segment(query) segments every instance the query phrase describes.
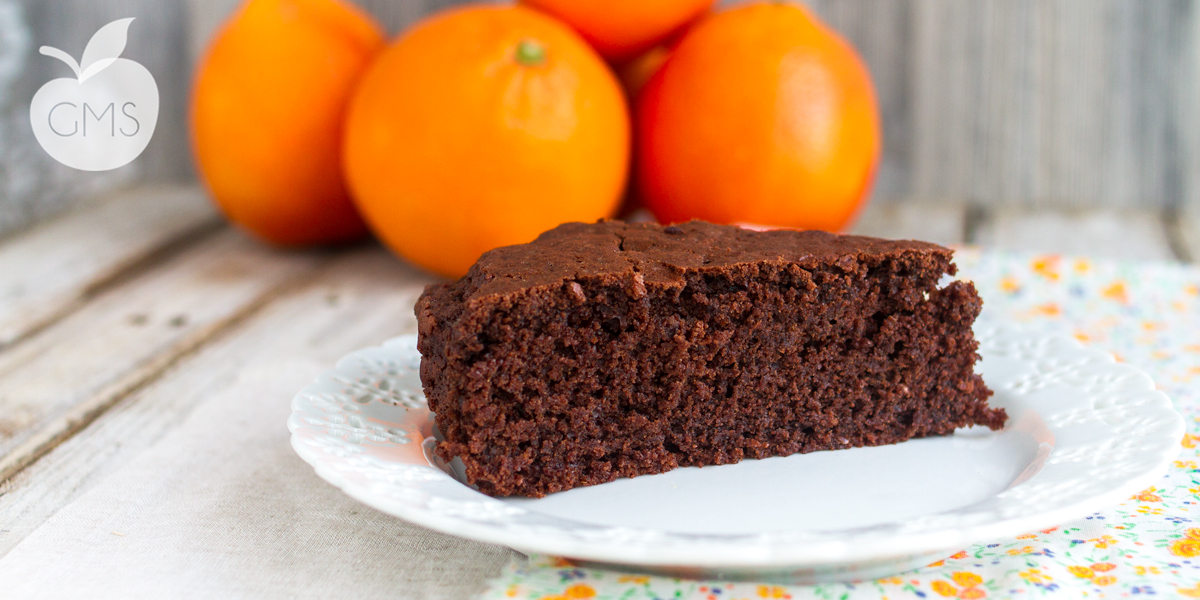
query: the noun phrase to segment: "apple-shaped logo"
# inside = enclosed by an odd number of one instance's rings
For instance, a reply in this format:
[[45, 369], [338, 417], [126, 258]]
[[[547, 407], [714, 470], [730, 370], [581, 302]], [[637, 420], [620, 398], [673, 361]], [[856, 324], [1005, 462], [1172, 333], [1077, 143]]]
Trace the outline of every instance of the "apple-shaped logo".
[[129, 24], [135, 19], [127, 18], [114, 21], [100, 28], [87, 44], [79, 64], [64, 51], [48, 46], [39, 48], [42, 54], [61, 60], [71, 68], [76, 76], [55, 79], [42, 86], [32, 98], [30, 115], [33, 131], [38, 142], [53, 158], [70, 167], [88, 171], [105, 171], [123, 166], [137, 158], [146, 147], [155, 129], [159, 107], [159, 94], [153, 75], [139, 63], [119, 57], [125, 47]]

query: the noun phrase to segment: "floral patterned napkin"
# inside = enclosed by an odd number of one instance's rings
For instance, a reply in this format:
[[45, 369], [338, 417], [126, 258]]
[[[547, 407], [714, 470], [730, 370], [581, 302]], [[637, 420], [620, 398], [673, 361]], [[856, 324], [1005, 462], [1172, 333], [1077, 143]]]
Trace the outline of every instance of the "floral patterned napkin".
[[724, 600], [748, 598], [807, 599], [913, 598], [1112, 597], [1162, 596], [1200, 598], [1200, 522], [1200, 449], [1200, 269], [1175, 264], [1118, 262], [961, 249], [956, 256], [960, 277], [974, 281], [985, 301], [985, 318], [1031, 323], [1111, 352], [1118, 359], [1146, 370], [1182, 413], [1188, 426], [1180, 458], [1160, 482], [1117, 506], [1061, 526], [967, 547], [922, 569], [874, 581], [810, 586], [791, 586], [683, 580], [579, 568], [562, 559], [533, 555], [527, 563], [513, 563], [483, 594], [486, 599], [522, 598], [548, 600], [596, 598], [631, 600], [654, 599]]

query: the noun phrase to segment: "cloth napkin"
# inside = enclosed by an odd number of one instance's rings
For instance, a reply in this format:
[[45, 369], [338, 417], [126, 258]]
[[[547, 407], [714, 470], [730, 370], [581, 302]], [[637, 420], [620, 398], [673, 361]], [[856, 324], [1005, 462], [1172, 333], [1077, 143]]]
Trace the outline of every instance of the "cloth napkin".
[[1057, 527], [974, 545], [918, 570], [874, 581], [809, 586], [685, 580], [581, 568], [557, 557], [533, 556], [527, 561], [515, 561], [486, 589], [484, 599], [524, 598], [546, 600], [594, 598], [632, 600], [663, 598], [717, 600], [752, 598], [797, 599], [923, 598], [1124, 597], [1162, 596], [1200, 598], [1200, 484], [1200, 269], [1173, 264], [1129, 263], [963, 249], [956, 254], [960, 277], [974, 281], [985, 301], [985, 318], [1035, 324], [1047, 331], [1073, 336], [1149, 373], [1184, 416], [1188, 433], [1182, 441], [1183, 452], [1163, 480], [1115, 507]]

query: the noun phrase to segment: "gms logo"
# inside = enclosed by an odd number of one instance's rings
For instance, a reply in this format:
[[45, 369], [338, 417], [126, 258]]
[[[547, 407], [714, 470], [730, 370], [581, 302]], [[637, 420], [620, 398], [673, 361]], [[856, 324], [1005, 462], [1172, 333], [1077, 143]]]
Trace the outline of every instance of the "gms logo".
[[134, 18], [127, 18], [111, 22], [98, 30], [88, 43], [79, 62], [62, 50], [47, 45], [40, 48], [42, 54], [61, 60], [71, 68], [76, 76], [55, 79], [42, 86], [32, 99], [30, 115], [33, 131], [38, 142], [53, 158], [70, 167], [88, 171], [106, 171], [128, 164], [142, 153], [151, 138], [157, 121], [159, 105], [158, 89], [150, 72], [137, 62], [119, 57], [126, 45], [128, 27]]

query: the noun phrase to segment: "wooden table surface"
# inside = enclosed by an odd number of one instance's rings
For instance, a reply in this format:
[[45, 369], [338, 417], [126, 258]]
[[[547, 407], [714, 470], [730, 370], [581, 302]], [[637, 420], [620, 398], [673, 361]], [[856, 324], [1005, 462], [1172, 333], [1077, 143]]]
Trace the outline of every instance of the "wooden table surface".
[[[66, 506], [87, 513], [88, 493], [152, 447], [167, 444], [187, 417], [210, 403], [243, 392], [245, 377], [270, 378], [281, 363], [305, 365], [308, 379], [346, 353], [416, 329], [411, 307], [424, 285], [435, 280], [370, 243], [338, 250], [284, 251], [267, 247], [225, 224], [200, 192], [192, 188], [138, 189], [101, 199], [0, 243], [0, 570], [14, 548]], [[864, 234], [1017, 250], [1139, 260], [1189, 260], [1200, 256], [1200, 235], [1167, 212], [990, 212], [948, 204], [905, 203], [870, 206], [855, 228]], [[478, 587], [513, 555], [509, 551], [480, 549], [451, 540], [427, 548], [428, 558], [450, 570], [408, 573], [415, 595], [449, 597]], [[286, 407], [297, 384], [291, 373], [280, 375], [268, 401]], [[277, 550], [269, 536], [261, 540], [263, 553]], [[303, 485], [324, 486], [315, 476]]]

